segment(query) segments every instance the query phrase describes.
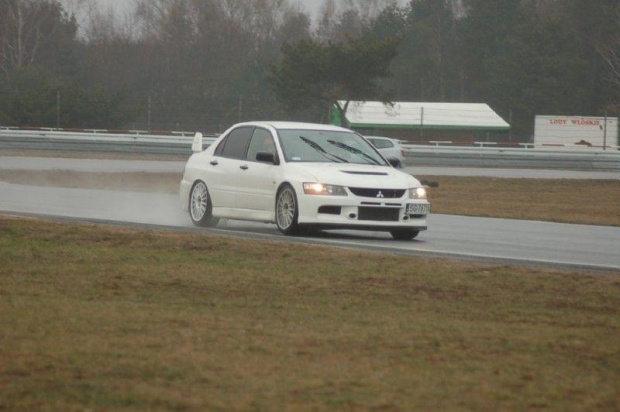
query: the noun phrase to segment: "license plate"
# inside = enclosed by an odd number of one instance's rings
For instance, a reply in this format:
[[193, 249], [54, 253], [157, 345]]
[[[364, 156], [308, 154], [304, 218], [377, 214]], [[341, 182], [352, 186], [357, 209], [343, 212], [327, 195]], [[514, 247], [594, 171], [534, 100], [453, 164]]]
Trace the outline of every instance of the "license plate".
[[424, 215], [429, 214], [431, 209], [431, 205], [429, 204], [407, 204], [406, 214], [420, 215]]

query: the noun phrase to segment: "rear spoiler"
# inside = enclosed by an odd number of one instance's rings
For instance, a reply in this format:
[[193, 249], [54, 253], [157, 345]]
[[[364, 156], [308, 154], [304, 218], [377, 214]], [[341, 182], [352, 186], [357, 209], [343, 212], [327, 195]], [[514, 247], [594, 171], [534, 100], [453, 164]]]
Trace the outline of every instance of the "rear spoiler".
[[194, 153], [198, 153], [203, 151], [203, 137], [202, 133], [198, 132], [194, 135], [194, 139], [192, 145], [192, 152]]

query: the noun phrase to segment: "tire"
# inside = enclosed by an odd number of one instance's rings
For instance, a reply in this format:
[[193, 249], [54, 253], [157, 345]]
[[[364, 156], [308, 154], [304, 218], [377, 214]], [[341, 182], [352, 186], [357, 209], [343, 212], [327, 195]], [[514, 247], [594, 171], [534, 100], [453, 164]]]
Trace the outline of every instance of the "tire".
[[204, 227], [213, 227], [219, 222], [219, 218], [213, 217], [212, 212], [212, 203], [206, 184], [202, 181], [196, 181], [192, 187], [189, 200], [189, 211], [190, 217], [194, 225]]
[[296, 193], [292, 186], [288, 184], [284, 184], [278, 191], [276, 197], [275, 211], [276, 223], [279, 231], [286, 235], [299, 235], [302, 229], [298, 223], [298, 217], [299, 211]]
[[395, 240], [411, 240], [417, 237], [420, 231], [418, 230], [411, 229], [405, 228], [401, 228], [397, 229], [394, 229], [390, 231], [390, 232], [392, 236]]

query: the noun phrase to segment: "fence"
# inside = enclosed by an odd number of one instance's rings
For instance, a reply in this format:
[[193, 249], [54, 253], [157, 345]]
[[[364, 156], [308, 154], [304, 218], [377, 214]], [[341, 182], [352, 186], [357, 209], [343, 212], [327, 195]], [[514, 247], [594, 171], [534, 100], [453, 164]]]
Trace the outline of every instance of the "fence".
[[[11, 150], [73, 151], [78, 152], [105, 152], [174, 155], [190, 155], [194, 133], [188, 132], [172, 132], [168, 134], [151, 134], [146, 131], [138, 130], [131, 130], [123, 132], [110, 132], [106, 130], [93, 129], [78, 131], [67, 131], [56, 129], [21, 130], [13, 128], [6, 128], [0, 127], [0, 149]], [[210, 144], [217, 136], [205, 136], [204, 140], [205, 144]]]
[[[620, 147], [609, 147], [605, 150], [581, 146], [561, 147], [543, 147], [530, 144], [523, 144], [519, 147], [502, 147], [486, 142], [474, 142], [474, 146], [456, 146], [447, 141], [433, 141], [430, 145], [405, 144], [401, 147], [406, 153], [406, 164], [441, 166], [505, 167], [596, 170], [620, 170]], [[169, 134], [152, 134], [138, 130], [114, 133], [103, 130], [66, 131], [57, 129], [47, 129], [25, 130], [0, 127], [0, 149], [9, 150], [69, 151], [82, 152], [106, 152], [190, 156], [194, 132], [173, 132]], [[212, 135], [204, 138], [205, 145], [212, 143], [216, 137]]]
[[511, 147], [500, 147], [484, 142], [474, 142], [476, 146], [454, 146], [445, 144], [427, 145], [402, 145], [406, 155], [406, 163], [411, 164], [429, 166], [495, 167], [583, 170], [620, 170], [620, 152], [618, 146], [610, 147], [606, 150], [590, 148], [579, 146], [554, 147], [523, 144], [519, 148]]

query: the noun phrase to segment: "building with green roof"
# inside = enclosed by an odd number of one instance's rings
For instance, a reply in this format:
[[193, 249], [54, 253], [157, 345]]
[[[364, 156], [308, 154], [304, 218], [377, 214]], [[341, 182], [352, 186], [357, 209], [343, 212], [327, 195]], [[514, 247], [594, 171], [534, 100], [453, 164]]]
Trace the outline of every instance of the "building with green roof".
[[[448, 140], [499, 140], [507, 138], [510, 128], [509, 124], [486, 104], [480, 103], [438, 103], [396, 102], [392, 104], [386, 104], [374, 101], [363, 102], [359, 101], [351, 101], [346, 112], [346, 123], [341, 120], [338, 110], [334, 107], [332, 111], [332, 124], [339, 125], [344, 125], [348, 123], [349, 127], [365, 135], [385, 136], [412, 141]], [[341, 100], [340, 105], [344, 106], [345, 102]]]

